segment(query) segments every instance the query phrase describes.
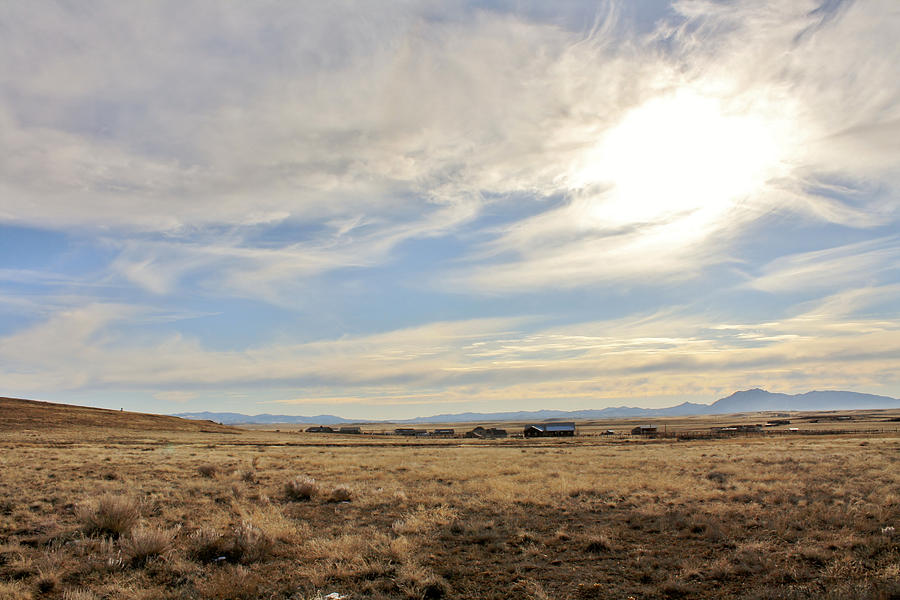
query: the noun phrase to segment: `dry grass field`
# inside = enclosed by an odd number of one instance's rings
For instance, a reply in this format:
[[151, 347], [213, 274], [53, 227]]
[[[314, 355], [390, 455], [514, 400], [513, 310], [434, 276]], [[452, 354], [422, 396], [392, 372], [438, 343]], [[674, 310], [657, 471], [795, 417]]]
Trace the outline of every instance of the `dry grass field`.
[[387, 598], [550, 599], [629, 598], [900, 599], [900, 437], [897, 433], [758, 436], [692, 440], [583, 437], [552, 440], [409, 440], [388, 436], [347, 436], [240, 430], [203, 424], [148, 430], [126, 413], [59, 421], [59, 416], [21, 426], [29, 408], [6, 403], [0, 420], [0, 599], [242, 599]]

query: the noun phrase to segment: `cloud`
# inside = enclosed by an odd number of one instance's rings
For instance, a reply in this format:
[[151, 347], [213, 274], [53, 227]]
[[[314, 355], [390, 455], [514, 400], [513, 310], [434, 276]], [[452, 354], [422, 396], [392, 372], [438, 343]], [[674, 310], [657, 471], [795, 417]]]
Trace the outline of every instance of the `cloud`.
[[887, 237], [810, 252], [790, 255], [778, 258], [763, 267], [761, 275], [748, 282], [746, 286], [760, 290], [778, 293], [804, 291], [810, 292], [840, 289], [856, 286], [864, 286], [876, 284], [889, 272], [896, 272], [900, 263], [900, 244], [897, 237]]
[[[581, 122], [569, 121], [560, 130], [589, 132], [573, 142], [574, 152], [551, 158], [559, 172], [556, 193], [567, 199], [561, 205], [501, 228], [453, 278], [477, 291], [506, 293], [624, 281], [655, 283], [696, 277], [713, 265], [732, 260], [730, 248], [749, 231], [765, 235], [750, 225], [770, 213], [863, 229], [896, 222], [898, 216], [896, 163], [900, 155], [896, 137], [900, 87], [889, 74], [900, 55], [894, 47], [885, 54], [879, 49], [897, 33], [897, 15], [886, 2], [829, 6], [806, 3], [720, 3], [697, 1], [674, 5], [681, 18], [663, 22], [644, 45], [609, 48], [599, 45], [595, 62], [605, 65], [593, 95], [608, 99], [628, 94], [628, 101], [616, 106], [598, 102], [600, 117], [581, 112]], [[592, 72], [587, 60], [580, 72]], [[736, 184], [746, 176], [746, 186]]]
[[[351, 6], [274, 8], [204, 5], [202, 19], [171, 21], [173, 3], [163, 3], [134, 15], [108, 2], [83, 11], [52, 4], [29, 10], [6, 7], [5, 22], [17, 22], [4, 43], [7, 57], [23, 56], [7, 73], [0, 131], [15, 160], [5, 163], [6, 202], [17, 192], [28, 200], [4, 214], [21, 223], [57, 226], [88, 225], [175, 232], [187, 227], [223, 223], [241, 225], [292, 218], [315, 221], [364, 213], [387, 219], [413, 211], [427, 213], [483, 188], [516, 189], [529, 185], [502, 168], [516, 163], [518, 175], [530, 168], [505, 152], [523, 142], [532, 149], [538, 141], [536, 129], [517, 132], [547, 101], [529, 89], [544, 86], [539, 74], [564, 50], [570, 38], [557, 28], [525, 23], [501, 14], [480, 13], [427, 20], [428, 8]], [[512, 95], [533, 99], [509, 105]]]
[[153, 397], [164, 402], [185, 403], [190, 401], [198, 397], [197, 393], [193, 392], [174, 390], [167, 390], [154, 393]]
[[431, 323], [408, 329], [300, 343], [269, 343], [241, 350], [214, 350], [195, 339], [169, 331], [157, 320], [140, 335], [123, 326], [126, 320], [154, 318], [133, 307], [97, 306], [62, 312], [44, 322], [0, 340], [0, 385], [30, 393], [52, 390], [149, 390], [167, 400], [204, 396], [209, 390], [245, 392], [261, 401], [322, 407], [332, 400], [357, 413], [365, 407], [416, 405], [421, 407], [454, 404], [473, 406], [493, 402], [553, 402], [559, 406], [595, 406], [606, 398], [713, 397], [753, 382], [784, 390], [808, 386], [877, 389], [900, 383], [896, 378], [900, 335], [896, 320], [870, 311], [896, 295], [896, 285], [842, 293], [796, 307], [779, 319], [765, 322], [712, 320], [711, 315], [686, 308], [564, 326], [546, 326], [533, 319], [484, 319]]
[[[492, 238], [453, 279], [480, 292], [693, 274], [726, 258], [722, 239], [768, 210], [798, 211], [817, 219], [863, 227], [892, 221], [898, 209], [877, 186], [896, 187], [898, 84], [894, 83], [896, 17], [889, 2], [842, 4], [736, 2], [724, 9], [715, 2], [679, 2], [650, 35], [633, 34], [613, 3], [589, 31], [566, 30], [530, 8], [519, 15], [436, 4], [293, 6], [156, 3], [135, 13], [109, 2], [78, 10], [58, 4], [3, 8], [5, 73], [0, 79], [0, 137], [11, 158], [0, 166], [0, 219], [8, 223], [60, 228], [90, 227], [122, 241], [123, 252], [111, 267], [126, 279], [155, 294], [173, 293], [186, 273], [218, 271], [224, 288], [274, 301], [287, 294], [276, 282], [344, 267], [383, 263], [399, 243], [412, 238], [461, 232], [490, 204], [524, 193], [547, 208], [534, 217], [480, 234]], [[606, 161], [597, 146], [641, 108], [681, 90], [729, 115], [748, 115], [779, 135], [779, 176], [739, 203], [725, 204], [712, 215], [680, 200], [669, 210], [640, 211], [618, 224], [609, 209], [622, 203], [632, 211], [642, 198], [619, 197], [624, 184], [599, 186], [584, 181], [584, 169]], [[328, 229], [334, 223], [361, 223], [363, 227], [334, 233], [345, 243], [328, 244], [327, 236], [309, 243], [261, 247], [251, 235], [284, 223]], [[713, 133], [673, 130], [674, 141], [707, 136], [691, 160], [715, 160], [722, 152]], [[874, 188], [854, 205], [819, 193], [838, 178], [850, 191]], [[682, 181], [678, 168], [667, 185], [688, 195], [716, 191], [698, 179]], [[165, 233], [169, 246], [141, 241], [139, 233]], [[231, 248], [209, 240], [224, 227], [231, 229]], [[740, 123], [728, 115], [712, 132]], [[658, 172], [635, 180], [667, 182]], [[749, 124], [735, 135], [762, 130]], [[506, 258], [480, 262], [485, 253]]]

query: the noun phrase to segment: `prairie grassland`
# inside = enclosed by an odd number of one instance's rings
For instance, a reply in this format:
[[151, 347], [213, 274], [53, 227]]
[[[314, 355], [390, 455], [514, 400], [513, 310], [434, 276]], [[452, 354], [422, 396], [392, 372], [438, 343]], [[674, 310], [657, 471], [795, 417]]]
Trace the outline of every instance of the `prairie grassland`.
[[450, 441], [439, 444], [369, 443], [372, 438], [247, 431], [238, 433], [109, 431], [86, 428], [0, 432], [0, 599], [56, 598], [69, 600], [130, 599], [313, 599], [335, 592], [351, 598], [450, 598], [493, 599], [633, 598], [886, 599], [900, 595], [900, 446], [900, 435], [876, 435], [755, 437], [683, 442], [587, 438], [563, 440]]

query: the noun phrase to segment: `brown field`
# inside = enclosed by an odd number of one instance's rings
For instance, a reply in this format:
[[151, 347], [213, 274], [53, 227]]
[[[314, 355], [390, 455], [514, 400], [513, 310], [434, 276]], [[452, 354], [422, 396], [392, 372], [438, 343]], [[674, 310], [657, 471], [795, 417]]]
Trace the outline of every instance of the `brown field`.
[[[900, 599], [900, 453], [895, 413], [860, 413], [855, 425], [829, 423], [826, 428], [857, 430], [851, 433], [758, 435], [692, 440], [585, 436], [553, 440], [412, 440], [389, 436], [348, 436], [233, 429], [205, 423], [177, 424], [149, 429], [146, 415], [80, 409], [74, 414], [7, 401], [0, 405], [0, 599], [315, 599], [335, 592], [348, 598], [549, 599], [629, 598]], [[590, 423], [582, 430], [629, 429], [632, 422]], [[687, 432], [698, 418], [666, 422]], [[706, 417], [729, 425], [746, 417]]]

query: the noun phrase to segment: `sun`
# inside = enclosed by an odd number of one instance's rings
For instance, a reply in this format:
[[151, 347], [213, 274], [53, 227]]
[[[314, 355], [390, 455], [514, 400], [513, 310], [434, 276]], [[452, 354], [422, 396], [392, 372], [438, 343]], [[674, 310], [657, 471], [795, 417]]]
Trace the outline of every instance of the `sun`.
[[651, 100], [629, 112], [586, 153], [569, 177], [569, 188], [581, 191], [583, 217], [594, 226], [612, 228], [638, 224], [656, 224], [669, 227], [669, 234], [685, 237], [699, 235], [738, 203], [760, 191], [781, 169], [783, 157], [782, 124], [758, 110], [734, 108], [715, 98], [685, 90]]

